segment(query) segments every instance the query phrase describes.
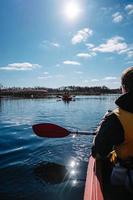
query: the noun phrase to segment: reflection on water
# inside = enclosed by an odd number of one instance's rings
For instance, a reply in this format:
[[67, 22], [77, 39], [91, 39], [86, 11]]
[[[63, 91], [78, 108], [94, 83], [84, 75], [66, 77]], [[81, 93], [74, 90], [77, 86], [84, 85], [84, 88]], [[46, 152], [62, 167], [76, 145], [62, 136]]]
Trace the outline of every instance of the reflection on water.
[[[73, 159], [67, 164], [69, 165], [64, 166], [64, 165], [51, 162], [44, 161], [36, 166], [34, 170], [35, 175], [41, 179], [39, 180], [41, 180], [49, 184], [58, 184], [63, 182], [68, 181], [73, 185], [71, 186], [76, 186], [76, 183], [78, 183], [78, 181], [85, 181], [86, 173], [83, 173], [86, 171], [88, 163], [86, 162], [81, 162], [83, 163], [77, 162], [77, 161]], [[82, 172], [81, 170], [82, 167]]]
[[34, 170], [35, 173], [38, 178], [39, 176], [39, 178], [47, 183], [52, 184], [57, 184], [61, 183], [69, 179], [68, 171], [65, 166], [57, 164], [58, 163], [53, 163], [47, 162], [45, 163], [43, 162], [38, 164]]
[[[0, 99], [0, 157], [1, 161], [0, 170], [0, 176], [1, 180], [0, 189], [0, 197], [2, 200], [7, 199], [13, 200], [17, 199], [34, 200], [32, 199], [43, 200], [41, 199], [50, 200], [74, 200], [72, 199], [81, 200], [83, 195], [88, 157], [94, 136], [81, 135], [74, 137], [70, 136], [63, 138], [47, 139], [49, 138], [38, 138], [32, 131], [32, 125], [39, 123], [53, 123], [73, 131], [86, 131], [93, 132], [106, 111], [115, 107], [114, 101], [118, 96], [93, 96], [81, 97], [76, 96], [75, 101], [72, 101], [66, 104], [62, 101], [58, 101], [55, 99]], [[51, 184], [51, 181], [56, 182], [56, 184]]]

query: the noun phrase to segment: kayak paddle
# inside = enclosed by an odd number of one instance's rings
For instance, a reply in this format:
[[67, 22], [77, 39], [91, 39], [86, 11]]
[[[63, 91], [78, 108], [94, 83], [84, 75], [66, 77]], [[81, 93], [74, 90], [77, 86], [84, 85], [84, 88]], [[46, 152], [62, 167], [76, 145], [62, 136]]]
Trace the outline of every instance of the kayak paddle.
[[47, 123], [42, 123], [40, 124], [36, 124], [32, 126], [33, 130], [36, 134], [37, 135], [41, 137], [55, 138], [59, 138], [68, 136], [69, 134], [84, 135], [93, 135], [97, 134], [95, 132], [91, 132], [83, 131], [82, 132], [78, 131], [73, 132], [66, 129], [55, 124]]

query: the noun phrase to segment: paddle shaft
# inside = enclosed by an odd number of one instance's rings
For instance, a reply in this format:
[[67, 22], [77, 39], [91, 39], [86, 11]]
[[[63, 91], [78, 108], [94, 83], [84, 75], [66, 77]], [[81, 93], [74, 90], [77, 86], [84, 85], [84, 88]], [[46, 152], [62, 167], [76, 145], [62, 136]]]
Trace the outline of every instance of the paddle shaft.
[[70, 131], [69, 134], [76, 135], [96, 135], [96, 133], [94, 132], [81, 131], [73, 132]]

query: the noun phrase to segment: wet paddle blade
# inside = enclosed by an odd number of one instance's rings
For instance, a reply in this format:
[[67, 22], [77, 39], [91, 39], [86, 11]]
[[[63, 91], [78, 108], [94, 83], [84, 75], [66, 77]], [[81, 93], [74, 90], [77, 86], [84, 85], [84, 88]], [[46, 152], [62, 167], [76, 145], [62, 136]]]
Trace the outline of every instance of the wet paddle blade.
[[37, 135], [41, 137], [57, 138], [59, 138], [64, 137], [69, 135], [69, 131], [66, 129], [57, 125], [48, 123], [43, 123], [41, 124], [36, 124], [32, 126], [33, 130], [36, 134]]

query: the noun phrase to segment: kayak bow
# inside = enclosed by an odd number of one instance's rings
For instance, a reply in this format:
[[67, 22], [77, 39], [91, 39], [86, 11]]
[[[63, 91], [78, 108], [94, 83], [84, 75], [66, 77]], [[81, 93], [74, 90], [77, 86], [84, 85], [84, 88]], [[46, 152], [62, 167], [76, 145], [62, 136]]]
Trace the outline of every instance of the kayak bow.
[[97, 162], [99, 161], [97, 161], [91, 156], [90, 155], [89, 162], [87, 172], [87, 176], [85, 186], [84, 196], [84, 200], [104, 200], [103, 195], [102, 181], [101, 174], [100, 165], [101, 164]]

